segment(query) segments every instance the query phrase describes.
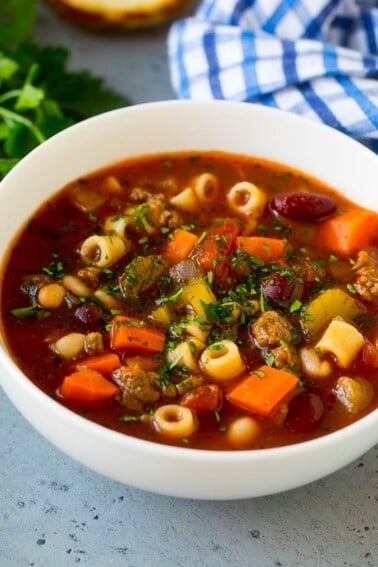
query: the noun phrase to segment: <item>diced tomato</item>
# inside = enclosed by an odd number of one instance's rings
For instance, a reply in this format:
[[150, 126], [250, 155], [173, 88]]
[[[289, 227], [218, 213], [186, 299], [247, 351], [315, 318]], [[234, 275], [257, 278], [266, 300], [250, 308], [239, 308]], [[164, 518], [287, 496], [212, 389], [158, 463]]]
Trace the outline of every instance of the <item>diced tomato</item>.
[[236, 237], [240, 234], [241, 229], [238, 223], [233, 219], [228, 219], [222, 225], [209, 229], [202, 241], [200, 237], [200, 243], [195, 245], [190, 257], [196, 261], [204, 272], [208, 272], [212, 271], [216, 281], [220, 282], [227, 276], [229, 268], [228, 259], [233, 253], [236, 247]]
[[371, 368], [378, 368], [378, 349], [370, 342], [366, 341], [361, 350], [359, 354], [358, 361], [356, 361], [364, 367]]
[[198, 387], [184, 395], [181, 401], [181, 405], [182, 405], [198, 412], [216, 411], [220, 404], [220, 391], [218, 386], [214, 384], [209, 384]]

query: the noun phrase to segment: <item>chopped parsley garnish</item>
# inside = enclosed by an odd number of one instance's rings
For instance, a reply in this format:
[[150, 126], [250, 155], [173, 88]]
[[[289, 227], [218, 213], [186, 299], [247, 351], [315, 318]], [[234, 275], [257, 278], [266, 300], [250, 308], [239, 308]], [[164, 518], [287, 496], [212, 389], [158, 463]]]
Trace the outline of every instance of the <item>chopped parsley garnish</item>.
[[210, 164], [206, 164], [204, 167], [205, 171], [209, 172], [213, 172], [215, 169], [214, 165]]
[[134, 266], [131, 264], [130, 264], [126, 266], [124, 271], [130, 280], [134, 283], [137, 281], [137, 275]]
[[180, 226], [181, 229], [186, 231], [190, 231], [195, 229], [195, 225], [193, 224], [185, 224]]
[[28, 318], [35, 317], [37, 312], [37, 308], [30, 306], [26, 307], [18, 308], [11, 310], [11, 313], [14, 317], [22, 319], [23, 318]]
[[102, 268], [101, 275], [104, 277], [108, 279], [111, 279], [116, 277], [116, 275], [115, 271], [109, 268], [104, 268], [103, 270]]
[[234, 305], [229, 303], [224, 304], [219, 302], [207, 304], [201, 301], [202, 306], [205, 312], [206, 318], [210, 322], [219, 324], [223, 325], [228, 324], [232, 322], [234, 317], [233, 318]]
[[251, 373], [257, 376], [259, 378], [264, 378], [265, 376], [265, 372], [260, 370], [255, 370]]
[[146, 203], [142, 203], [142, 204], [138, 206], [133, 209], [132, 214], [135, 218], [135, 224], [136, 228], [141, 231], [145, 231], [146, 227], [145, 228], [145, 223], [150, 223], [151, 221], [148, 215], [150, 208], [150, 206]]
[[189, 163], [193, 165], [197, 164], [199, 160], [200, 160], [202, 156], [199, 154], [195, 155], [193, 155], [188, 157], [188, 159]]
[[347, 283], [346, 286], [346, 288], [350, 293], [355, 294], [357, 293], [357, 291], [354, 285], [350, 283]]
[[185, 289], [181, 288], [179, 290], [170, 296], [164, 297], [162, 297], [156, 300], [156, 304], [159, 305], [170, 302], [177, 303], [184, 290]]
[[61, 47], [42, 47], [32, 42], [38, 4], [38, 0], [8, 0], [0, 3], [0, 179], [8, 173], [22, 157], [48, 138], [60, 131], [83, 119], [105, 111], [127, 105], [127, 100], [104, 86], [102, 80], [86, 71], [73, 72], [66, 69], [69, 52]]
[[42, 268], [42, 272], [52, 277], [57, 278], [61, 277], [63, 275], [64, 269], [63, 262], [59, 261], [57, 262], [50, 262], [47, 267]]
[[289, 308], [290, 313], [294, 313], [298, 312], [301, 308], [302, 306], [302, 302], [298, 299], [292, 302]]
[[200, 244], [204, 240], [207, 235], [207, 231], [203, 231], [196, 242], [196, 245]]
[[140, 417], [131, 415], [123, 415], [125, 416], [121, 416], [119, 419], [120, 422], [138, 422], [140, 421]]
[[174, 164], [172, 160], [166, 160], [162, 162], [162, 167], [167, 171], [169, 171], [173, 169]]
[[374, 317], [370, 315], [361, 315], [356, 318], [356, 320], [360, 327], [361, 327], [366, 330], [367, 330], [371, 329], [374, 325], [375, 321]]
[[18, 319], [33, 318], [40, 319], [38, 320], [46, 319], [52, 316], [52, 311], [45, 309], [40, 309], [30, 306], [28, 307], [18, 308], [11, 310], [11, 314]]
[[173, 361], [169, 363], [168, 368], [168, 370], [171, 370], [176, 367], [178, 363], [182, 360], [183, 356], [182, 354], [179, 354]]

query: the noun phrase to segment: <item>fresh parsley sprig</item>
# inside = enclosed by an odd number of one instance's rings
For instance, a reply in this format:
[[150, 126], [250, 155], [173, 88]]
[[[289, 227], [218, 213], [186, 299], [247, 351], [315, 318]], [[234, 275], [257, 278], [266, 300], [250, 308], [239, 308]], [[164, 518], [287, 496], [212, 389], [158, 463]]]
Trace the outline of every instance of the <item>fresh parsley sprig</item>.
[[9, 0], [0, 4], [0, 179], [6, 175], [19, 160], [35, 147], [51, 136], [78, 121], [102, 112], [129, 104], [128, 99], [106, 87], [102, 79], [94, 76], [85, 71], [77, 72], [70, 72], [66, 69], [69, 52], [61, 47], [39, 47], [32, 40], [38, 4], [38, 0]]

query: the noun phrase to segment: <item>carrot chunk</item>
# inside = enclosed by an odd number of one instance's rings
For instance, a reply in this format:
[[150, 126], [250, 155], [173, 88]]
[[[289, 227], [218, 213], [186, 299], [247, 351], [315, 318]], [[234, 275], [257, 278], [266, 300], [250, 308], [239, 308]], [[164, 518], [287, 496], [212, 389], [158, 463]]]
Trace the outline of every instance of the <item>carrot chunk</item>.
[[277, 369], [264, 365], [250, 375], [241, 380], [236, 386], [227, 393], [227, 399], [232, 403], [242, 408], [258, 415], [267, 416], [271, 414], [279, 403], [295, 388], [298, 382], [298, 378], [289, 372]]
[[345, 213], [327, 220], [319, 225], [318, 240], [322, 243], [322, 247], [344, 257], [351, 255], [355, 253], [378, 238], [378, 215], [372, 211], [362, 210], [352, 210]]
[[236, 240], [237, 248], [246, 253], [260, 258], [265, 261], [269, 261], [283, 257], [287, 250], [287, 242], [286, 240], [263, 237], [251, 236], [238, 236]]
[[163, 352], [165, 343], [165, 334], [161, 331], [157, 329], [147, 327], [144, 323], [138, 320], [124, 316], [118, 315], [112, 319], [110, 335], [110, 340], [111, 348], [116, 350], [137, 352], [144, 353], [148, 353]]
[[89, 369], [85, 369], [74, 373], [65, 377], [60, 388], [60, 394], [63, 400], [80, 404], [89, 404], [110, 399], [115, 395], [118, 390], [117, 386], [105, 378], [102, 374], [95, 370]]
[[119, 356], [114, 353], [101, 353], [101, 354], [86, 358], [80, 360], [75, 363], [75, 369], [79, 371], [79, 370], [83, 370], [88, 369], [96, 370], [105, 376], [110, 376], [113, 371], [121, 366], [121, 362]]
[[179, 228], [177, 228], [173, 233], [172, 238], [167, 244], [163, 253], [163, 257], [169, 262], [173, 264], [180, 262], [188, 257], [195, 244], [198, 239], [198, 236], [194, 234]]

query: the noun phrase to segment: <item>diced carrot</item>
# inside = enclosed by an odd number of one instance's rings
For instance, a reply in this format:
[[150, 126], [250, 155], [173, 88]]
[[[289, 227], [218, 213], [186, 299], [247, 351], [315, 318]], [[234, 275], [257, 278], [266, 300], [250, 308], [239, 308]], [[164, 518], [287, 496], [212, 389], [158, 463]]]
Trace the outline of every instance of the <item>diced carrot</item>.
[[194, 234], [179, 228], [178, 228], [173, 231], [172, 239], [168, 241], [162, 256], [168, 261], [173, 264], [180, 262], [188, 257], [195, 244], [198, 239], [198, 236]]
[[118, 390], [117, 386], [104, 377], [102, 374], [95, 370], [89, 369], [85, 369], [74, 373], [65, 377], [60, 388], [60, 394], [63, 400], [80, 404], [89, 404], [107, 400], [112, 398]]
[[239, 236], [236, 240], [236, 244], [237, 248], [246, 253], [258, 257], [267, 262], [275, 259], [282, 258], [285, 254], [287, 250], [287, 241], [282, 239], [278, 239], [254, 236]]
[[114, 353], [101, 353], [101, 354], [79, 360], [75, 364], [75, 370], [82, 370], [89, 369], [96, 370], [105, 376], [110, 376], [113, 371], [121, 366], [121, 362], [119, 356]]
[[296, 386], [298, 382], [298, 378], [290, 372], [277, 369], [264, 365], [257, 370], [252, 374], [246, 377], [227, 393], [227, 399], [232, 403], [240, 407], [258, 415], [267, 416], [273, 412], [276, 407]]
[[184, 395], [180, 403], [182, 405], [198, 412], [216, 411], [220, 404], [220, 388], [215, 384], [206, 384], [196, 388]]
[[324, 249], [328, 249], [338, 255], [344, 257], [350, 256], [374, 241], [378, 238], [378, 216], [375, 212], [359, 209], [355, 209], [331, 218], [319, 224], [318, 239]]
[[148, 327], [142, 322], [138, 320], [124, 316], [118, 315], [112, 319], [112, 324], [110, 334], [110, 338], [111, 348], [116, 350], [137, 352], [142, 353], [146, 353], [163, 352], [165, 343], [165, 334], [160, 330]]

